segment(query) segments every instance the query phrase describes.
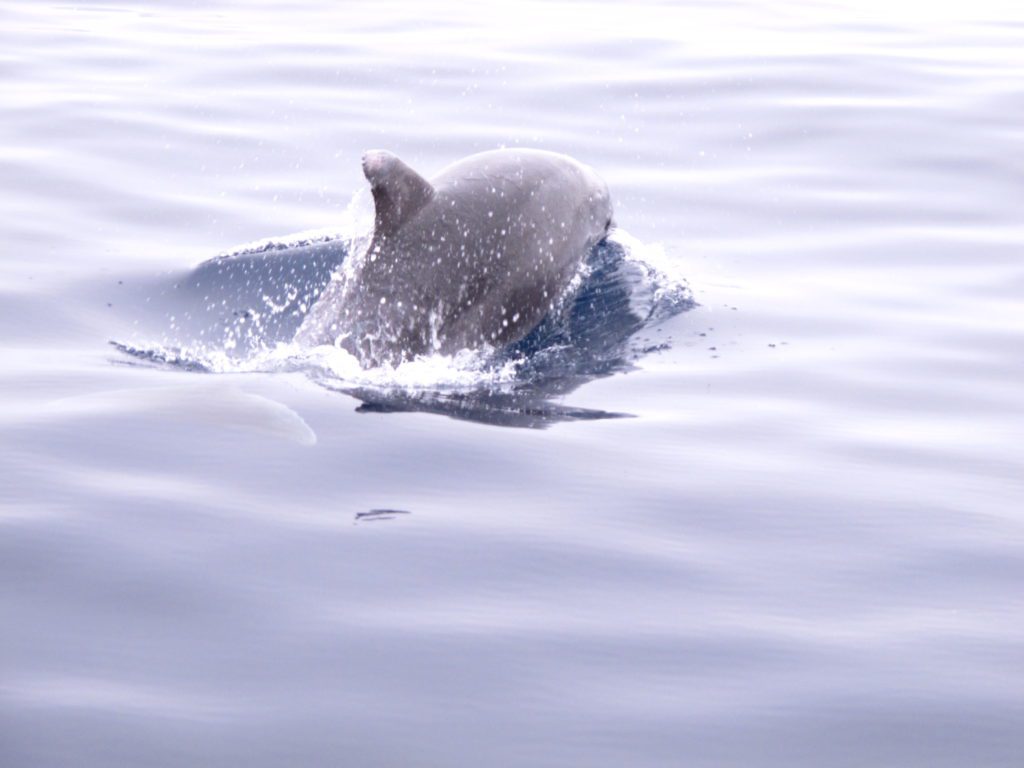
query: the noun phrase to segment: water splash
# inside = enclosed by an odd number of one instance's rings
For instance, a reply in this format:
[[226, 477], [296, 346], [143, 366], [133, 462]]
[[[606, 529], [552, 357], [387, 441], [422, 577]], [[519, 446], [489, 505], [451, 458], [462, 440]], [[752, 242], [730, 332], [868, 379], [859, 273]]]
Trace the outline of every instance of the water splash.
[[658, 245], [645, 244], [619, 228], [592, 250], [558, 303], [538, 327], [520, 341], [502, 349], [463, 350], [453, 355], [434, 354], [367, 369], [350, 353], [334, 344], [306, 348], [292, 341], [302, 319], [334, 276], [362, 253], [368, 241], [365, 216], [353, 200], [346, 227], [314, 231], [253, 243], [219, 256], [180, 277], [162, 295], [165, 313], [161, 341], [114, 345], [140, 362], [215, 373], [302, 372], [323, 386], [356, 395], [374, 410], [451, 410], [453, 402], [463, 411], [498, 413], [503, 423], [516, 411], [530, 411], [532, 423], [595, 416], [554, 406], [546, 400], [562, 395], [589, 379], [632, 368], [640, 357], [656, 349], [643, 340], [640, 331], [694, 305], [692, 295], [677, 263]]

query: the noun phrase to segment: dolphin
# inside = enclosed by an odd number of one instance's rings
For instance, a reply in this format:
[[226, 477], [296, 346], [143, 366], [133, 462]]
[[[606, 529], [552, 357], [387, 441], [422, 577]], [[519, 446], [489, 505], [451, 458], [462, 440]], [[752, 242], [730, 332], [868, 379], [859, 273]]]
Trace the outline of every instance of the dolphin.
[[379, 150], [365, 152], [361, 168], [371, 186], [375, 209], [374, 229], [365, 252], [343, 265], [311, 308], [295, 335], [295, 342], [305, 346], [335, 344], [353, 354], [364, 367], [398, 363], [426, 353], [452, 354], [466, 348], [502, 347], [522, 339], [557, 307], [584, 258], [612, 227], [612, 208], [607, 185], [587, 166], [565, 155], [533, 149], [501, 149], [473, 155], [448, 166], [429, 182], [392, 153]]

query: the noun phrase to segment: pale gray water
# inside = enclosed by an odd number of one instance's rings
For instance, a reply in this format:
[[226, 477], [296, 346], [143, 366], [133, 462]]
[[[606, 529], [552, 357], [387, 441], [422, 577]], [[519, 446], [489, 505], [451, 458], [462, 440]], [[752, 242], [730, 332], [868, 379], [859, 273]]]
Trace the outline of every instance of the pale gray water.
[[[21, 766], [1018, 766], [1024, 764], [1024, 222], [1024, 13], [1015, 4], [807, 3], [435, 5], [404, 3], [13, 4], [0, 9], [0, 394], [0, 765]], [[361, 179], [361, 151], [385, 146], [428, 174], [470, 152], [515, 144], [565, 151], [598, 168], [611, 187], [620, 225], [684, 275], [700, 305], [643, 332], [669, 349], [640, 357], [634, 370], [583, 382], [556, 401], [567, 408], [630, 413], [636, 418], [552, 423], [548, 429], [516, 429], [429, 413], [356, 413], [359, 401], [297, 371], [211, 375], [139, 364], [107, 343], [132, 340], [163, 314], [169, 277], [242, 242], [338, 224]]]

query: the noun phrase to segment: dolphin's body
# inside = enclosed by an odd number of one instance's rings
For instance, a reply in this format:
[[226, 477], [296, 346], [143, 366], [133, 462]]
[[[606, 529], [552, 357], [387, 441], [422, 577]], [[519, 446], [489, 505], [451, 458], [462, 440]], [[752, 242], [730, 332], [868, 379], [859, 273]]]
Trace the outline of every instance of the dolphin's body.
[[372, 150], [363, 156], [363, 172], [371, 184], [375, 205], [375, 226], [366, 255], [343, 268], [314, 304], [295, 337], [303, 345], [337, 344], [355, 355], [364, 366], [399, 362], [427, 352], [450, 354], [466, 348], [507, 345], [526, 336], [559, 301], [584, 258], [611, 227], [612, 210], [607, 186], [591, 169], [564, 155], [538, 150], [507, 149], [480, 153], [455, 163], [428, 182], [390, 152]]

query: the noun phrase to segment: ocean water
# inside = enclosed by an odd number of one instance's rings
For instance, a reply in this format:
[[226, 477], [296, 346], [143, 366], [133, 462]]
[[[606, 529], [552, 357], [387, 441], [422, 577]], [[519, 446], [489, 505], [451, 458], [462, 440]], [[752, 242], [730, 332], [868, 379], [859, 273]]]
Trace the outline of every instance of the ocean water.
[[[1024, 766], [1024, 13], [1016, 3], [457, 3], [112, 2], [65, 4], [7, 2], [0, 21], [0, 766], [88, 766]], [[513, 360], [428, 359], [394, 370], [360, 372], [329, 358], [303, 359], [276, 345], [342, 259], [368, 210], [360, 154], [389, 148], [427, 176], [467, 154], [503, 146], [556, 149], [592, 165], [610, 184], [619, 232], [580, 277], [574, 304]], [[270, 301], [290, 308], [255, 321], [247, 312]]]

